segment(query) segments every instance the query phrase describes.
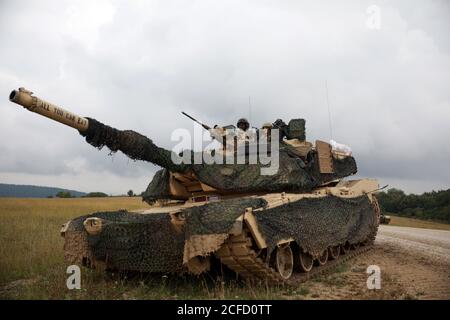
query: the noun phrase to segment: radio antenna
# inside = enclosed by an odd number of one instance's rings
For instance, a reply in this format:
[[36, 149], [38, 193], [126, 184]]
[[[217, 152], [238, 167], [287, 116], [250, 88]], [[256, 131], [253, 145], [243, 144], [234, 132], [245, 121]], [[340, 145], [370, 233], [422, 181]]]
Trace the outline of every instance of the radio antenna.
[[329, 100], [328, 89], [327, 80], [325, 81], [326, 91], [327, 104], [328, 110], [329, 124], [329, 128], [331, 140], [333, 140], [332, 123], [330, 107]]
[[251, 102], [251, 98], [249, 95], [248, 99], [249, 107], [249, 122], [251, 125], [252, 121], [252, 109]]

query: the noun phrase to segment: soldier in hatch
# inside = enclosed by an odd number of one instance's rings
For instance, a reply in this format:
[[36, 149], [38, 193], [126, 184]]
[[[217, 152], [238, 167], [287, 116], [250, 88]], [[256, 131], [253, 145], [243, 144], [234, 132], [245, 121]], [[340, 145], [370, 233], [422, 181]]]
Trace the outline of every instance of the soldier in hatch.
[[234, 145], [234, 149], [236, 149], [237, 145], [253, 142], [255, 141], [254, 133], [249, 130], [250, 125], [247, 119], [243, 118], [238, 120], [237, 125], [235, 130], [227, 129], [223, 127], [216, 126], [209, 130], [212, 137], [218, 141], [224, 146], [228, 145], [229, 146]]
[[240, 129], [245, 132], [249, 129], [250, 126], [248, 120], [246, 118], [242, 118], [238, 120], [237, 124], [237, 128]]
[[238, 120], [237, 125], [236, 135], [237, 139], [237, 144], [253, 143], [256, 139], [255, 134], [253, 131], [249, 130], [250, 126], [249, 122], [246, 118], [242, 118]]
[[271, 123], [267, 122], [268, 123], [264, 123], [262, 127], [259, 131], [260, 132], [261, 132], [260, 138], [263, 137], [264, 137], [269, 144], [271, 140], [271, 131], [273, 126]]

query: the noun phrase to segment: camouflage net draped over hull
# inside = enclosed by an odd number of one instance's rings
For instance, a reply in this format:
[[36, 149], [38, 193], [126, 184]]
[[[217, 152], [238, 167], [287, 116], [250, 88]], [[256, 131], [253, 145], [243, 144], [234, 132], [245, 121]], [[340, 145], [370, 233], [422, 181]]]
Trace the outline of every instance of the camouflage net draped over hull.
[[[70, 238], [70, 233], [83, 233], [85, 239], [90, 252], [80, 252], [76, 254], [80, 263], [84, 255], [91, 256], [97, 261], [105, 262], [108, 268], [120, 270], [135, 271], [164, 272], [170, 271], [177, 272], [182, 271], [182, 259], [184, 247], [184, 234], [176, 231], [171, 222], [170, 216], [165, 213], [150, 214], [148, 215], [132, 213], [126, 211], [98, 212], [72, 220], [66, 233]], [[103, 231], [97, 235], [91, 235], [86, 232], [82, 222], [91, 217], [96, 217], [104, 219]], [[76, 244], [72, 245], [66, 241], [65, 250], [78, 249]]]
[[[256, 209], [265, 207], [268, 203], [262, 198], [253, 197], [210, 203], [201, 206], [184, 209], [185, 227], [178, 230], [173, 226], [168, 213], [142, 214], [135, 214], [124, 211], [114, 212], [100, 212], [72, 220], [66, 233], [66, 250], [76, 250], [80, 247], [78, 243], [69, 243], [72, 233], [82, 233], [86, 239], [90, 254], [95, 260], [104, 262], [111, 269], [151, 272], [181, 272], [187, 270], [183, 264], [183, 256], [189, 241], [196, 237], [207, 240], [207, 236], [227, 235], [237, 218], [249, 207]], [[329, 246], [348, 242], [355, 243], [374, 238], [377, 230], [377, 220], [367, 196], [349, 199], [328, 196], [323, 198], [306, 198], [287, 204], [255, 213], [259, 227], [269, 246], [270, 252], [279, 240], [293, 237], [302, 248], [316, 256]], [[89, 217], [98, 217], [106, 220], [102, 232], [97, 235], [90, 235], [84, 230], [83, 221]], [[220, 246], [220, 242], [205, 250], [202, 255], [210, 254]], [[73, 253], [68, 256], [78, 256], [80, 261], [85, 252]]]
[[[277, 242], [283, 239], [294, 238], [303, 249], [315, 256], [320, 255], [327, 247], [347, 243], [354, 244], [368, 240], [373, 240], [377, 231], [378, 223], [376, 215], [368, 197], [364, 196], [353, 198], [342, 198], [334, 196], [327, 196], [318, 198], [305, 198], [279, 206], [255, 212], [258, 225], [269, 247], [269, 252], [273, 250]], [[227, 209], [217, 210], [209, 212], [197, 207], [197, 211], [191, 211], [186, 221], [186, 239], [196, 234], [218, 234], [230, 231], [231, 227], [235, 221], [244, 212], [240, 211], [228, 210], [226, 203], [220, 201], [214, 205]], [[264, 208], [266, 204], [259, 206]], [[243, 206], [246, 208], [251, 206]]]
[[320, 255], [327, 247], [347, 243], [354, 244], [368, 240], [374, 240], [377, 231], [378, 223], [374, 210], [367, 196], [362, 196], [355, 198], [343, 198], [332, 196], [321, 198], [306, 198], [274, 208], [258, 212], [256, 216], [260, 229], [268, 243], [269, 249], [273, 249], [279, 240], [286, 239], [293, 237], [301, 248], [315, 256]]
[[[71, 233], [82, 233], [90, 252], [83, 252], [73, 253], [65, 256], [76, 256], [79, 260], [71, 262], [81, 262], [84, 256], [92, 256], [96, 261], [105, 262], [108, 268], [120, 270], [151, 272], [179, 272], [184, 270], [183, 259], [185, 241], [192, 235], [226, 233], [230, 230], [236, 218], [244, 212], [247, 207], [257, 208], [266, 205], [265, 200], [258, 198], [249, 198], [245, 199], [234, 199], [221, 202], [213, 202], [197, 207], [188, 208], [183, 210], [186, 220], [185, 229], [177, 230], [173, 225], [169, 214], [165, 213], [143, 214], [132, 213], [125, 211], [95, 213], [72, 220], [66, 233], [66, 238], [71, 240]], [[97, 217], [104, 220], [102, 232], [97, 235], [87, 234], [82, 222], [91, 217]], [[79, 250], [79, 243], [66, 243], [65, 250]]]
[[194, 235], [204, 235], [213, 234], [228, 233], [233, 225], [236, 219], [244, 213], [246, 208], [250, 208], [255, 209], [267, 206], [267, 201], [261, 198], [253, 197], [251, 198], [232, 199], [218, 202], [212, 202], [205, 205], [191, 208], [183, 210], [186, 218], [185, 231], [186, 235], [186, 239]]

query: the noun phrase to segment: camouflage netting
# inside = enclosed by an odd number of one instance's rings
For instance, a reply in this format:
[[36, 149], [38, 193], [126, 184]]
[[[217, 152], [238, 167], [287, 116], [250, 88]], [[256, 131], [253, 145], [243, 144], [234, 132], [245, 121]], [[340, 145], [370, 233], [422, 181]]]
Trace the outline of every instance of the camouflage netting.
[[274, 208], [258, 212], [256, 216], [260, 229], [268, 243], [269, 249], [273, 249], [279, 240], [286, 239], [293, 237], [302, 248], [314, 256], [320, 255], [327, 247], [346, 243], [355, 244], [375, 237], [378, 224], [374, 210], [367, 196], [347, 199], [333, 196], [328, 196], [324, 198], [306, 198]]
[[312, 178], [320, 185], [324, 184], [324, 183], [349, 176], [357, 172], [357, 165], [355, 159], [352, 157], [348, 157], [341, 159], [337, 159], [333, 158], [332, 163], [333, 161], [333, 168], [335, 172], [331, 174], [321, 174], [319, 170], [319, 165], [316, 157], [311, 164], [312, 168], [309, 172], [310, 172]]
[[178, 165], [172, 162], [171, 157], [171, 151], [159, 147], [154, 144], [152, 140], [132, 130], [119, 130], [106, 125], [94, 119], [85, 118], [89, 120], [89, 126], [87, 131], [80, 131], [80, 134], [85, 137], [87, 142], [95, 147], [100, 149], [106, 146], [113, 152], [121, 151], [133, 160], [141, 160], [150, 162], [172, 171], [184, 172], [189, 168], [185, 165], [182, 164]]
[[[207, 255], [218, 249], [238, 217], [243, 214], [246, 208], [265, 208], [267, 203], [263, 198], [251, 197], [209, 203], [201, 206], [184, 209], [185, 227], [177, 230], [171, 223], [169, 214], [161, 213], [142, 215], [124, 211], [112, 212], [100, 212], [72, 220], [66, 233], [66, 250], [73, 250], [79, 247], [77, 243], [67, 243], [71, 233], [84, 233], [90, 253], [96, 260], [105, 262], [110, 269], [152, 272], [181, 272], [186, 270], [184, 262], [196, 255]], [[377, 220], [367, 196], [350, 199], [344, 199], [332, 196], [321, 198], [307, 198], [277, 207], [255, 212], [258, 224], [271, 250], [279, 240], [293, 237], [306, 251], [316, 256], [329, 246], [348, 242], [355, 243], [374, 238], [377, 230]], [[105, 220], [102, 232], [97, 235], [90, 235], [84, 230], [83, 221], [90, 217], [99, 217]], [[183, 257], [186, 253], [186, 247], [193, 238], [200, 239], [195, 245], [202, 245], [204, 239], [204, 250], [197, 248], [188, 252], [189, 257]], [[212, 245], [206, 243], [208, 236], [216, 240]]]
[[144, 193], [144, 200], [149, 203], [159, 199], [167, 199], [171, 197], [170, 193], [169, 184], [169, 171], [166, 169], [161, 169], [156, 172], [152, 180], [148, 186]]
[[[271, 251], [279, 240], [293, 237], [304, 250], [316, 256], [331, 245], [345, 244], [347, 241], [351, 244], [362, 242], [376, 235], [378, 223], [374, 210], [367, 196], [362, 196], [355, 198], [343, 198], [332, 196], [317, 198], [306, 198], [280, 206], [255, 212], [259, 228], [266, 240]], [[214, 203], [210, 210], [204, 210], [200, 206], [191, 211], [186, 220], [186, 239], [193, 235], [218, 234], [228, 232], [236, 219], [243, 211], [236, 208], [258, 207], [262, 208], [266, 207], [266, 201], [261, 198], [252, 198], [252, 205], [242, 202], [246, 199], [227, 200], [229, 202], [220, 202]], [[255, 200], [260, 200], [259, 205]]]
[[289, 123], [287, 127], [287, 136], [290, 140], [295, 138], [305, 142], [306, 137], [305, 134], [305, 120], [303, 119], [292, 119]]
[[[194, 172], [200, 181], [218, 190], [224, 191], [241, 192], [307, 192], [324, 183], [356, 173], [357, 169], [354, 158], [348, 157], [341, 160], [333, 159], [335, 174], [320, 174], [315, 153], [307, 165], [292, 151], [292, 147], [284, 143], [280, 143], [279, 158], [279, 169], [274, 175], [261, 175], [261, 168], [265, 166], [258, 164], [182, 164], [178, 165], [172, 162], [171, 158], [172, 152], [157, 146], [149, 138], [130, 130], [121, 131], [105, 125], [89, 117], [89, 129], [81, 134], [86, 137], [86, 141], [97, 148], [107, 147], [113, 152], [120, 150], [132, 159], [148, 161], [167, 169], [159, 172], [149, 186], [144, 196], [144, 200], [150, 202], [158, 198], [168, 198], [168, 171], [185, 173], [189, 171]], [[191, 159], [195, 156], [193, 152], [190, 153]]]
[[306, 192], [310, 191], [315, 187], [319, 186], [325, 182], [348, 176], [356, 172], [356, 163], [353, 157], [348, 157], [341, 160], [333, 159], [333, 165], [337, 168], [336, 173], [324, 175], [319, 173], [318, 163], [315, 159], [306, 166], [299, 157], [291, 155], [286, 148], [280, 149], [279, 158], [279, 167], [277, 172], [272, 175], [261, 175], [261, 169], [262, 165], [256, 164], [214, 164], [199, 166], [194, 166], [194, 171], [200, 181], [221, 190], [231, 190], [235, 192]]
[[[176, 272], [182, 271], [182, 261], [184, 246], [184, 234], [176, 231], [171, 223], [169, 215], [164, 213], [146, 215], [131, 213], [123, 211], [115, 212], [100, 212], [77, 218], [70, 223], [66, 234], [73, 232], [84, 232], [87, 238], [90, 251], [88, 255], [92, 255], [97, 261], [106, 262], [108, 268], [120, 270], [135, 271], [165, 272], [169, 270]], [[97, 235], [89, 235], [85, 230], [83, 224], [84, 220], [91, 217], [97, 217], [105, 220], [102, 232]], [[71, 250], [72, 246], [66, 243], [66, 250]], [[79, 256], [86, 254], [81, 252]]]
[[[227, 233], [231, 228], [236, 218], [243, 213], [247, 207], [257, 208], [265, 206], [266, 202], [259, 198], [248, 198], [244, 199], [235, 199], [209, 203], [202, 206], [189, 208], [183, 210], [186, 220], [185, 230], [177, 230], [171, 223], [170, 215], [166, 213], [142, 214], [130, 213], [126, 211], [108, 212], [100, 212], [80, 217], [71, 222], [66, 233], [66, 238], [70, 238], [70, 233], [84, 233], [88, 243], [89, 253], [79, 253], [79, 261], [83, 255], [94, 257], [96, 261], [106, 262], [108, 268], [120, 270], [152, 272], [178, 272], [183, 271], [183, 258], [185, 241], [193, 235]], [[89, 217], [97, 217], [104, 220], [102, 232], [97, 235], [90, 235], [84, 230], [83, 222]], [[78, 248], [78, 244], [66, 243], [66, 250], [72, 250]]]
[[228, 233], [236, 219], [245, 212], [246, 207], [254, 209], [264, 207], [268, 204], [264, 199], [255, 197], [247, 198], [233, 199], [216, 202], [212, 202], [205, 205], [191, 208], [184, 210], [186, 221], [185, 231], [186, 233], [186, 239], [194, 235], [200, 235]]

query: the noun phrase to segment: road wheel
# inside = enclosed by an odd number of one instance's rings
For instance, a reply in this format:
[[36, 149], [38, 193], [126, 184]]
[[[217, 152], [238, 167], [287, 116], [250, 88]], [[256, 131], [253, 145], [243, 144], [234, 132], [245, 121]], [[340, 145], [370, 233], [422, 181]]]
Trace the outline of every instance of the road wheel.
[[346, 254], [350, 251], [351, 247], [350, 249], [350, 245], [347, 241], [344, 245], [341, 245], [341, 252], [342, 254]]
[[329, 257], [331, 260], [335, 260], [339, 257], [341, 249], [339, 245], [338, 246], [334, 246], [329, 248]]
[[328, 260], [328, 249], [324, 250], [322, 254], [317, 258], [316, 263], [318, 266], [322, 266], [326, 264]]
[[298, 262], [299, 260], [299, 268], [301, 272], [309, 272], [313, 267], [314, 261], [313, 256], [300, 250], [299, 255]]
[[274, 259], [274, 266], [276, 270], [280, 275], [284, 279], [289, 279], [293, 272], [294, 263], [292, 250], [289, 244], [284, 244], [276, 248]]

